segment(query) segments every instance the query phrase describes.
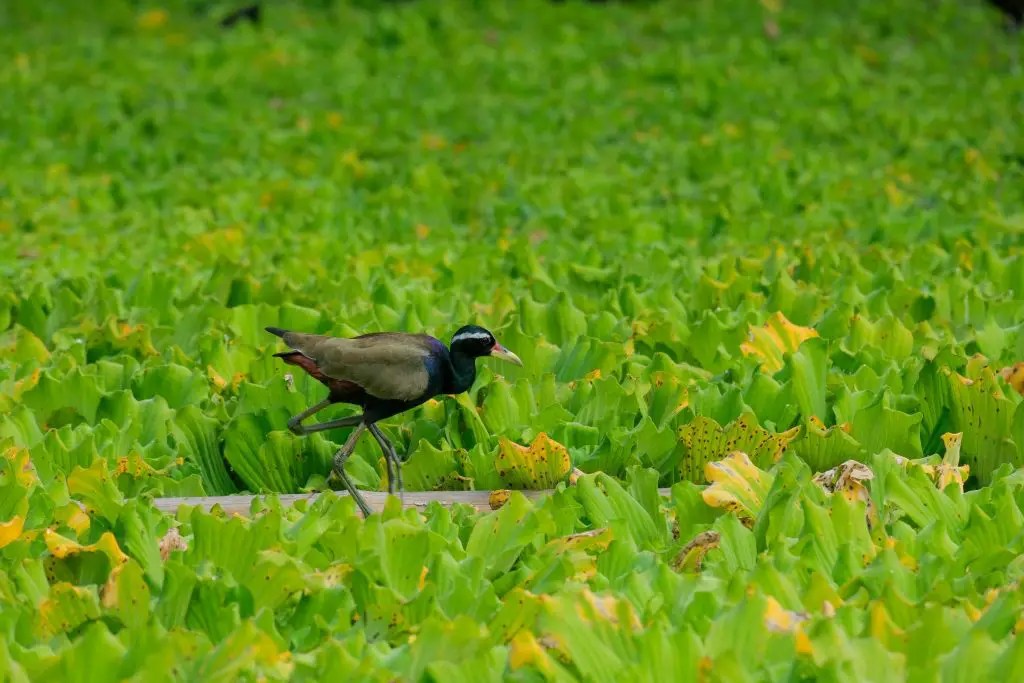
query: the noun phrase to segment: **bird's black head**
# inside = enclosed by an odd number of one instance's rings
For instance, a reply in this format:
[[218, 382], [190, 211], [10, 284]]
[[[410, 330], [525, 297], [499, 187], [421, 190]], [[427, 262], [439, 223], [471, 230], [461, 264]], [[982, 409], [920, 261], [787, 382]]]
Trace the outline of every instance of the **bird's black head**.
[[511, 362], [518, 365], [522, 365], [521, 360], [513, 353], [499, 344], [493, 334], [488, 330], [482, 327], [474, 325], [465, 325], [456, 331], [451, 340], [450, 349], [452, 353], [457, 353], [473, 358], [490, 356]]

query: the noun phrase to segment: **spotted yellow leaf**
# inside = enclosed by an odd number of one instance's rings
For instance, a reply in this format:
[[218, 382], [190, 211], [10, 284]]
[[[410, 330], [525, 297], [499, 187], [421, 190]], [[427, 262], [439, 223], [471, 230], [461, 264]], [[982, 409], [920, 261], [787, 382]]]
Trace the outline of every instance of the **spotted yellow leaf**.
[[776, 434], [761, 427], [754, 416], [748, 413], [739, 417], [723, 427], [711, 418], [700, 416], [678, 429], [679, 437], [687, 451], [679, 464], [681, 479], [703, 484], [706, 464], [737, 450], [747, 453], [758, 466], [769, 467], [779, 460], [800, 431], [799, 427]]
[[47, 528], [44, 533], [44, 540], [47, 548], [52, 555], [59, 559], [64, 559], [71, 555], [88, 552], [99, 552], [105, 554], [109, 558], [112, 567], [116, 567], [127, 561], [128, 557], [120, 548], [113, 534], [109, 531], [104, 533], [97, 542], [89, 545], [83, 545], [73, 540], [67, 538]]
[[720, 532], [709, 530], [698, 534], [680, 550], [672, 564], [677, 571], [696, 572], [700, 571], [704, 559], [708, 552], [719, 547], [720, 539]]
[[38, 479], [34, 468], [31, 462], [30, 455], [28, 449], [13, 446], [6, 449], [3, 454], [3, 457], [10, 461], [11, 468], [15, 474], [16, 481], [22, 488], [30, 488]]
[[90, 587], [79, 587], [66, 582], [58, 582], [51, 587], [49, 597], [43, 600], [38, 606], [35, 629], [37, 635], [48, 638], [60, 633], [69, 632], [86, 622], [100, 618], [100, 608], [96, 591]]
[[1013, 389], [1024, 396], [1024, 361], [1011, 365], [1001, 369], [998, 373]]
[[496, 490], [492, 490], [488, 497], [489, 509], [496, 510], [503, 506], [509, 500], [511, 492], [507, 489], [500, 489]]
[[72, 502], [54, 511], [54, 519], [72, 529], [79, 537], [88, 530], [91, 524], [91, 520], [77, 503]]
[[496, 465], [499, 476], [508, 487], [514, 489], [544, 489], [554, 487], [557, 483], [565, 480], [571, 471], [571, 462], [567, 449], [562, 445], [548, 437], [546, 433], [540, 432], [529, 447], [523, 446], [501, 437]]

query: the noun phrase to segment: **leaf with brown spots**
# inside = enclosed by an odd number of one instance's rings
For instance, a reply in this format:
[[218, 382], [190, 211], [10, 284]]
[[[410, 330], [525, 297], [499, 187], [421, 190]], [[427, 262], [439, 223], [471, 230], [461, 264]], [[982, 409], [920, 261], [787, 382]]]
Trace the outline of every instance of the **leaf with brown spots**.
[[509, 489], [545, 489], [552, 488], [558, 483], [566, 480], [571, 470], [571, 462], [567, 449], [562, 445], [548, 437], [546, 433], [540, 432], [529, 446], [522, 446], [502, 437], [499, 444], [499, 452], [496, 465], [499, 475]]
[[700, 416], [678, 429], [680, 439], [686, 449], [680, 464], [681, 479], [698, 483], [705, 483], [705, 469], [707, 464], [737, 450], [745, 452], [760, 467], [769, 467], [780, 459], [798, 433], [798, 427], [779, 434], [763, 429], [752, 414], [746, 413], [723, 427], [711, 418]]
[[720, 539], [720, 532], [709, 530], [698, 534], [680, 550], [671, 564], [676, 571], [687, 572], [700, 572], [703, 561], [708, 552], [719, 547]]
[[39, 637], [50, 638], [61, 633], [66, 633], [86, 622], [100, 618], [100, 608], [95, 587], [79, 587], [66, 582], [59, 582], [51, 586], [49, 597], [40, 602], [36, 615], [35, 632]]
[[946, 375], [950, 391], [951, 422], [947, 431], [962, 432], [961, 459], [970, 469], [980, 484], [988, 484], [992, 474], [1002, 464], [1009, 463], [1018, 468], [1024, 462], [1024, 448], [1013, 440], [1014, 417], [1019, 403], [1008, 398], [999, 385], [991, 368], [987, 367], [981, 370], [977, 379], [971, 380], [945, 367], [940, 371]]
[[998, 374], [1017, 392], [1024, 396], [1024, 360], [1011, 366], [1003, 367]]

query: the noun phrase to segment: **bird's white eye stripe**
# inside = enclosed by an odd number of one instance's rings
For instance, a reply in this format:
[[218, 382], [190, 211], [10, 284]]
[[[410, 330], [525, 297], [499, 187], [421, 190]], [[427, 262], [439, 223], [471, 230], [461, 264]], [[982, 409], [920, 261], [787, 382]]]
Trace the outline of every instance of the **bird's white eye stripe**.
[[459, 341], [471, 339], [476, 339], [487, 340], [491, 339], [491, 335], [484, 332], [465, 332], [455, 336], [452, 341], [452, 343]]

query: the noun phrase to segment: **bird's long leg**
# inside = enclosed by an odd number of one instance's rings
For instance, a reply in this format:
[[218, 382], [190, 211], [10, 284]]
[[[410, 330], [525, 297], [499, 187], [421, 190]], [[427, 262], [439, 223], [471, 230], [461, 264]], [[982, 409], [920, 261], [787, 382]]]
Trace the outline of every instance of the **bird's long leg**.
[[301, 420], [306, 418], [330, 404], [330, 400], [326, 400], [295, 416], [289, 420], [288, 425], [289, 429], [295, 434], [301, 436], [317, 432], [338, 428], [354, 426], [359, 424], [364, 420], [361, 414], [315, 424], [307, 426], [301, 425]]
[[328, 398], [303, 411], [289, 419], [287, 425], [290, 431], [297, 435], [303, 435], [308, 428], [303, 426], [301, 422], [309, 417], [322, 410], [332, 403]]
[[[388, 477], [388, 493], [393, 495], [395, 492], [396, 482], [401, 473], [396, 470], [395, 462], [390, 456], [389, 451], [382, 446], [381, 447], [387, 469]], [[376, 429], [374, 425], [368, 425], [368, 427], [376, 440]], [[378, 444], [380, 443], [378, 439]]]
[[[369, 423], [368, 428], [377, 441], [385, 455], [386, 460], [393, 463], [396, 473], [395, 479], [397, 483], [398, 491], [401, 499], [404, 505], [404, 486], [402, 478], [402, 465], [393, 446], [375, 423]], [[391, 483], [390, 474], [391, 469], [389, 466], [389, 493], [394, 493]]]
[[351, 497], [353, 498], [363, 514], [364, 518], [371, 514], [371, 510], [345, 472], [344, 465], [354, 449], [358, 440], [367, 427], [366, 422], [360, 422], [350, 435], [343, 446], [338, 450], [333, 459], [333, 471], [339, 478]]
[[305, 434], [345, 427], [349, 427], [361, 424], [364, 416], [360, 414], [316, 424], [303, 428]]
[[389, 447], [390, 445], [375, 423], [369, 423], [368, 428], [380, 447], [385, 460], [388, 473], [388, 493], [394, 495], [396, 484], [400, 475], [400, 466], [396, 466], [396, 459], [392, 457], [392, 451]]

